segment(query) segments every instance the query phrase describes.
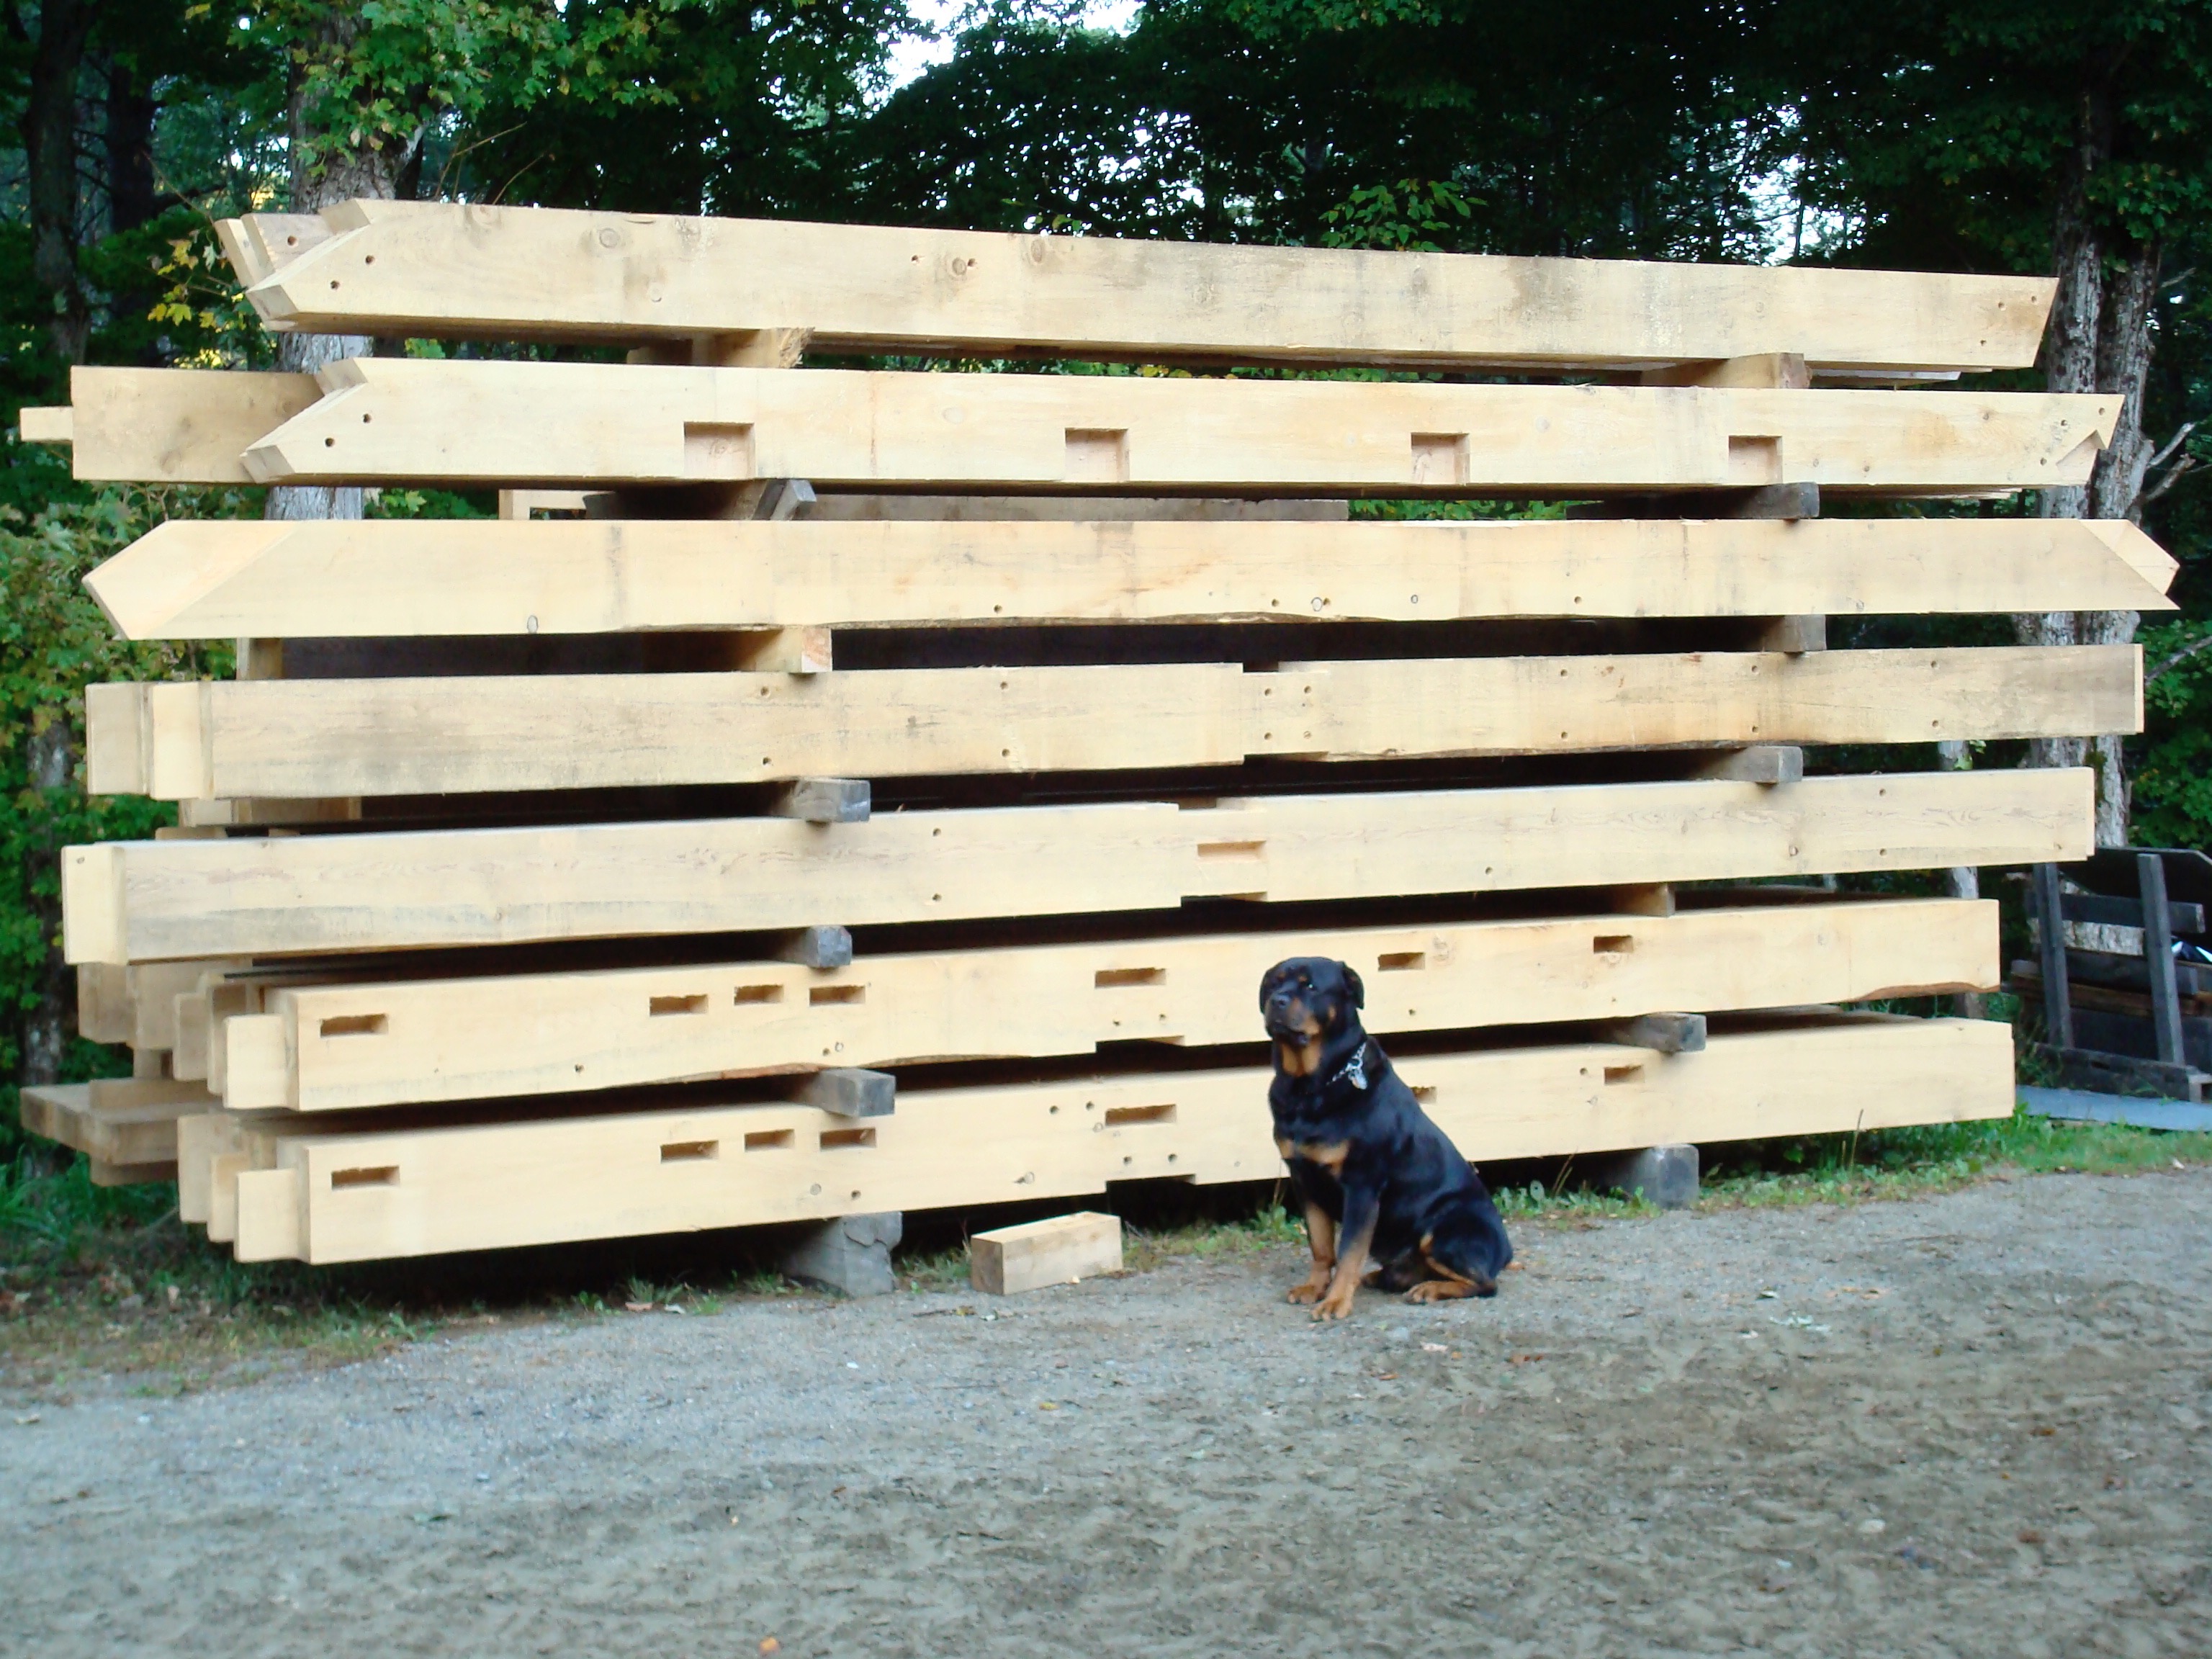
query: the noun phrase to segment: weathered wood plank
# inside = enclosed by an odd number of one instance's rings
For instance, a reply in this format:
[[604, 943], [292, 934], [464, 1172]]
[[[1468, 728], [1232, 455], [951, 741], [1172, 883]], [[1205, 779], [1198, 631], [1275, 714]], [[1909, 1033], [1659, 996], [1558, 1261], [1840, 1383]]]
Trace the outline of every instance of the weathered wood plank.
[[103, 843], [64, 849], [64, 950], [71, 963], [726, 931], [1174, 908], [1184, 896], [1230, 896], [1281, 901], [2080, 860], [2090, 849], [2091, 774], [2056, 770], [1823, 777], [1782, 786], [1717, 781], [1255, 797], [1200, 806], [1140, 803], [875, 814], [868, 823], [821, 826], [774, 817], [496, 830]]
[[972, 1234], [969, 1241], [972, 1283], [977, 1290], [994, 1295], [1010, 1295], [1123, 1270], [1122, 1224], [1117, 1215], [1081, 1212]]
[[1740, 743], [1881, 743], [2057, 736], [2141, 729], [2140, 649], [2124, 647], [1336, 661], [1248, 675], [1232, 663], [885, 671], [807, 676], [753, 673], [192, 682], [100, 686], [88, 697], [88, 787], [171, 799], [355, 797], [775, 781], [848, 771], [863, 777], [1229, 765], [1258, 756], [1364, 757], [1534, 754]]
[[1030, 1057], [1088, 1054], [1101, 1044], [1144, 1038], [1202, 1047], [1251, 1038], [1254, 988], [1267, 966], [1291, 952], [1346, 959], [1365, 978], [1368, 1026], [1381, 1034], [1632, 1017], [1675, 1006], [1709, 1012], [1850, 1002], [1884, 995], [1994, 988], [2000, 979], [1996, 906], [1989, 902], [1911, 899], [1684, 911], [1663, 919], [1598, 913], [1540, 920], [1188, 936], [1065, 945], [867, 957], [826, 972], [769, 961], [628, 970], [270, 988], [256, 1012], [224, 1021], [210, 1040], [229, 1049], [225, 1101], [232, 1109], [342, 1110], [416, 1103], [555, 1094], [817, 1066], [896, 1066], [944, 1057], [950, 1039], [965, 1056]]
[[233, 258], [255, 307], [273, 324], [324, 332], [633, 339], [787, 328], [812, 329], [817, 350], [933, 350], [1000, 356], [1011, 351], [1304, 362], [1638, 365], [1796, 352], [1822, 367], [1929, 369], [2021, 367], [2033, 363], [2054, 286], [2047, 279], [1260, 247], [458, 205], [355, 202], [325, 210], [327, 241], [286, 258]]
[[2174, 608], [2164, 594], [2178, 566], [2132, 524], [2033, 518], [1735, 522], [1607, 520], [1337, 524], [635, 521], [509, 523], [486, 520], [168, 521], [96, 568], [86, 586], [125, 637], [142, 640], [597, 633], [662, 629], [907, 626], [988, 623], [1215, 621], [1286, 617], [1410, 621], [1479, 617], [1842, 615]]
[[[332, 1262], [1095, 1193], [1114, 1180], [1180, 1176], [1202, 1182], [1264, 1179], [1280, 1170], [1269, 1136], [1266, 1069], [1238, 1069], [908, 1093], [862, 1145], [842, 1119], [795, 1105], [739, 1106], [389, 1132], [314, 1133], [243, 1128], [246, 1165], [286, 1180], [256, 1180], [252, 1198], [223, 1159], [214, 1160], [215, 1213], [234, 1213], [239, 1257]], [[1864, 1018], [1715, 1036], [1703, 1051], [1671, 1055], [1610, 1045], [1577, 1045], [1406, 1057], [1399, 1069], [1465, 1155], [1491, 1159], [2004, 1116], [2012, 1110], [2010, 1032], [1996, 1022]]]

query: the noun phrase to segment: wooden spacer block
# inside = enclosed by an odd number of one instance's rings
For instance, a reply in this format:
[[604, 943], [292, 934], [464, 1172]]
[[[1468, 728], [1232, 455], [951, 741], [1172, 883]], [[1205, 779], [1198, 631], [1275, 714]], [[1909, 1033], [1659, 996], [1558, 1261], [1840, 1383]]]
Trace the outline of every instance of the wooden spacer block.
[[804, 479], [778, 477], [768, 480], [754, 507], [752, 516], [758, 520], [781, 521], [793, 518], [802, 507], [811, 507], [817, 498], [811, 483]]
[[89, 1179], [93, 1186], [108, 1188], [169, 1182], [177, 1179], [179, 1165], [174, 1162], [125, 1164], [112, 1164], [88, 1155], [88, 1161]]
[[1803, 781], [1803, 750], [1796, 745], [1755, 745], [1722, 753], [1699, 762], [1691, 775], [1697, 779], [1743, 781], [1771, 786]]
[[837, 925], [817, 925], [793, 930], [782, 937], [772, 951], [774, 958], [818, 969], [830, 969], [849, 966], [853, 960], [853, 939], [849, 929]]
[[790, 1094], [791, 1100], [841, 1116], [859, 1118], [890, 1116], [896, 1109], [896, 1079], [890, 1073], [860, 1068], [841, 1067], [824, 1069], [804, 1079]]
[[872, 789], [867, 780], [824, 777], [802, 779], [780, 790], [769, 808], [770, 815], [822, 824], [862, 823], [871, 818]]
[[1800, 353], [1758, 353], [1735, 358], [1690, 361], [1643, 371], [1639, 380], [1646, 386], [1732, 388], [1808, 389], [1812, 382], [1805, 356]]
[[1703, 1052], [1707, 1045], [1707, 1017], [1703, 1014], [1660, 1012], [1599, 1023], [1599, 1034], [1605, 1042], [1668, 1054]]
[[1758, 649], [1790, 654], [1801, 654], [1827, 650], [1826, 618], [1824, 615], [1778, 617], [1769, 621], [1763, 629], [1757, 641]]
[[736, 648], [734, 666], [746, 672], [782, 672], [800, 675], [830, 672], [833, 666], [832, 632], [828, 627], [802, 626], [765, 630], [744, 630], [733, 635]]
[[990, 1294], [1008, 1295], [1123, 1270], [1122, 1229], [1119, 1217], [1093, 1212], [1077, 1213], [977, 1233], [970, 1237], [971, 1281], [976, 1290]]
[[1659, 883], [1615, 886], [1608, 891], [1608, 908], [1614, 912], [1661, 917], [1672, 917], [1676, 912], [1671, 884]]

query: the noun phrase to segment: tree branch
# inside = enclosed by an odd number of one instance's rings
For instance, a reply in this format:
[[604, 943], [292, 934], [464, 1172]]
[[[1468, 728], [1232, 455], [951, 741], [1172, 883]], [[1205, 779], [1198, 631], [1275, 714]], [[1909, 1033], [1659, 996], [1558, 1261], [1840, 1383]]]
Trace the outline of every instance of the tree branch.
[[2202, 637], [2171, 653], [2146, 673], [2144, 682], [2147, 686], [2160, 678], [2184, 662], [2208, 650], [2212, 650], [2212, 633], [2208, 633]]

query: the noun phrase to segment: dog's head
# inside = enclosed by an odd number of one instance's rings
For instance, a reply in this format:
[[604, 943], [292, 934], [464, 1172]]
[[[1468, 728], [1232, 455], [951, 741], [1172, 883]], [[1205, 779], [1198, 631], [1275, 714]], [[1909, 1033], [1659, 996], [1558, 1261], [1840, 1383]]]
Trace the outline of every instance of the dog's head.
[[1358, 975], [1346, 963], [1330, 958], [1299, 957], [1281, 961], [1263, 975], [1260, 991], [1260, 1006], [1267, 1035], [1285, 1048], [1308, 1051], [1358, 1024], [1357, 1011], [1364, 1006], [1364, 988]]

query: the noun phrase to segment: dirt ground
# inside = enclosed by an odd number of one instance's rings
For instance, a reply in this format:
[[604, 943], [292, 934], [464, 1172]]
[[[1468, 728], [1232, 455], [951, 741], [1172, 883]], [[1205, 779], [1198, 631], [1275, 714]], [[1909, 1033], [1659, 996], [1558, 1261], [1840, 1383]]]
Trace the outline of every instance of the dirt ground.
[[750, 1655], [1961, 1655], [2203, 1654], [2212, 1615], [2212, 1170], [2159, 1176], [2025, 1178], [1913, 1203], [1692, 1214], [1525, 1231], [1524, 1261], [1495, 1303], [1418, 1309], [1370, 1293], [1350, 1325], [1320, 1329], [1280, 1300], [1299, 1255], [1279, 1248], [997, 1302], [967, 1293], [745, 1302], [706, 1317], [653, 1313], [435, 1340], [368, 1364], [161, 1399], [132, 1383], [0, 1416], [1, 1650], [51, 1658], [129, 1652]]

